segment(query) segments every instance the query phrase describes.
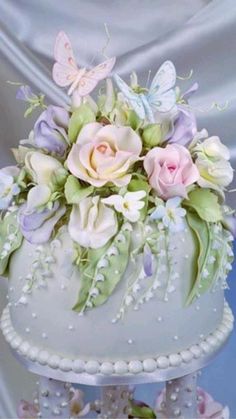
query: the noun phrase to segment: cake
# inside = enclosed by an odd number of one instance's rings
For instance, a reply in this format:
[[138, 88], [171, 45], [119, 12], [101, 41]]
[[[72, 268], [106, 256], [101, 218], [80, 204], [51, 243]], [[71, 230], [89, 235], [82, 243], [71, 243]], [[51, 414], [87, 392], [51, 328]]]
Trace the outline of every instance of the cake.
[[[27, 139], [21, 140], [19, 146], [12, 150], [17, 164], [0, 170], [0, 207], [1, 211], [0, 240], [0, 274], [9, 278], [9, 301], [2, 315], [1, 328], [9, 344], [32, 365], [48, 367], [50, 371], [72, 372], [80, 378], [81, 373], [106, 375], [147, 374], [188, 363], [192, 360], [215, 351], [227, 338], [233, 326], [232, 314], [224, 298], [227, 277], [233, 258], [232, 243], [235, 226], [234, 212], [225, 203], [224, 194], [233, 177], [229, 151], [217, 136], [209, 136], [206, 130], [198, 131], [194, 112], [188, 101], [198, 87], [196, 83], [183, 93], [176, 85], [176, 71], [172, 62], [166, 60], [157, 72], [149, 87], [140, 87], [136, 74], [132, 73], [130, 87], [120, 76], [108, 77], [115, 64], [115, 58], [110, 58], [90, 70], [77, 68], [69, 38], [61, 31], [56, 40], [53, 79], [60, 87], [67, 87], [72, 104], [66, 108], [44, 103], [44, 96], [35, 94], [28, 86], [20, 86], [16, 96], [28, 104], [26, 116], [40, 107], [42, 111]], [[105, 81], [95, 100], [89, 95], [101, 80]]]

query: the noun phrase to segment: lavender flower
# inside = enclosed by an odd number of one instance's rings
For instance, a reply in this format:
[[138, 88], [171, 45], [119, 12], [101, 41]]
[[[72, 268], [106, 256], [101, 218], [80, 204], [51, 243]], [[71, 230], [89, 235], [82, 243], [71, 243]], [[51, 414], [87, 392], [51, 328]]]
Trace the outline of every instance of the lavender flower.
[[191, 142], [194, 136], [197, 132], [197, 128], [196, 119], [194, 113], [185, 105], [178, 105], [178, 115], [173, 124], [172, 130], [169, 134], [168, 142], [171, 143], [177, 143], [186, 146]]
[[231, 215], [226, 215], [223, 220], [224, 226], [230, 231], [234, 238], [236, 238], [236, 218], [235, 214]]
[[143, 258], [143, 266], [145, 274], [149, 277], [153, 275], [153, 264], [152, 253], [149, 245], [146, 243], [144, 247]]
[[[194, 114], [189, 107], [188, 104], [179, 104], [177, 107], [178, 112], [177, 116], [174, 121], [172, 128], [168, 136], [168, 143], [177, 143], [186, 146], [190, 143], [197, 132], [197, 126], [196, 119]], [[198, 85], [199, 84], [195, 83], [182, 95], [182, 98], [186, 103], [191, 96], [198, 89]]]
[[65, 213], [65, 206], [61, 206], [57, 200], [53, 205], [51, 209], [47, 208], [47, 207], [42, 210], [30, 207], [26, 203], [20, 208], [19, 215], [19, 220], [21, 231], [23, 235], [30, 243], [35, 244], [39, 244], [44, 243], [48, 241], [52, 233], [54, 227], [59, 220]]
[[21, 100], [26, 102], [30, 102], [30, 101], [35, 99], [35, 97], [36, 97], [31, 88], [27, 85], [21, 85], [17, 91], [16, 95], [16, 99]]
[[56, 106], [50, 105], [40, 116], [36, 122], [34, 128], [34, 141], [36, 146], [40, 148], [44, 148], [50, 152], [53, 152], [61, 156], [65, 153], [68, 145], [68, 139], [67, 134], [69, 119], [69, 114], [64, 108]]

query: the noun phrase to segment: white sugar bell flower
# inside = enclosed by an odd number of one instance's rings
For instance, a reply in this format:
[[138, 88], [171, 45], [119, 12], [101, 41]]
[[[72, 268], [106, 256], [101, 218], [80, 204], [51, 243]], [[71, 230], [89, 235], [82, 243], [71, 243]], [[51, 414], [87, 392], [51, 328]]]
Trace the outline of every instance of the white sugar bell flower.
[[180, 207], [181, 199], [180, 197], [174, 197], [166, 201], [165, 205], [158, 205], [156, 209], [153, 212], [150, 217], [153, 220], [160, 220], [166, 228], [167, 228], [172, 232], [178, 232], [183, 230], [185, 226], [184, 225], [183, 218], [184, 218], [186, 214], [186, 210]]
[[128, 192], [123, 196], [116, 194], [118, 195], [111, 195], [110, 197], [102, 199], [102, 202], [108, 205], [114, 206], [115, 210], [123, 214], [125, 218], [126, 218], [131, 222], [136, 222], [139, 220], [140, 216], [140, 211], [145, 205], [145, 201], [144, 203], [143, 199], [146, 195], [146, 192], [143, 190], [135, 192]]
[[14, 197], [20, 193], [20, 188], [16, 182], [16, 178], [18, 175], [20, 171], [17, 167], [13, 166], [9, 166], [0, 170], [0, 210], [4, 210], [8, 208], [10, 205]]

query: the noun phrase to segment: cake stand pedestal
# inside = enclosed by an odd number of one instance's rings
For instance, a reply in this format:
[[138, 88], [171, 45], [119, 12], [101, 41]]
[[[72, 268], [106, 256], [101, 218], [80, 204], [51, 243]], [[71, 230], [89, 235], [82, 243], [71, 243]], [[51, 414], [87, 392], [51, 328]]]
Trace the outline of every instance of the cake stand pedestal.
[[[166, 382], [166, 388], [165, 392], [166, 396], [165, 402], [163, 402], [162, 409], [164, 415], [168, 418], [177, 418], [196, 419], [198, 415], [197, 412], [197, 390], [196, 386], [197, 378], [197, 374], [195, 373]], [[70, 392], [71, 384], [45, 377], [41, 377], [39, 384], [39, 397], [36, 401], [38, 405], [38, 417], [48, 419], [53, 417], [70, 418]], [[101, 399], [95, 401], [95, 406], [98, 412], [98, 419], [128, 419], [132, 412], [130, 402], [132, 399], [132, 390], [127, 386], [105, 386], [101, 388]]]

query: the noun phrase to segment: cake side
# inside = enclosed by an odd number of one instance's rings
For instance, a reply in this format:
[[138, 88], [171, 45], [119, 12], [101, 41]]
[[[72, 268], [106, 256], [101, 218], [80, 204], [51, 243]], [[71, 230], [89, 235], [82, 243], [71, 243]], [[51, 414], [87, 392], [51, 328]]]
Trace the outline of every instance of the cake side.
[[[62, 231], [57, 239], [46, 245], [33, 246], [24, 240], [20, 250], [16, 251], [11, 262], [9, 280], [9, 297], [11, 318], [13, 326], [20, 336], [32, 344], [53, 354], [68, 358], [93, 359], [112, 362], [119, 360], [146, 359], [178, 352], [200, 342], [216, 329], [222, 320], [224, 304], [224, 284], [220, 279], [212, 289], [197, 298], [191, 305], [187, 305], [187, 300], [194, 278], [195, 243], [190, 229], [186, 223], [184, 231], [175, 234], [165, 251], [166, 242], [160, 242], [159, 253], [164, 252], [159, 269], [153, 276], [146, 278], [142, 263], [138, 266], [139, 260], [130, 261], [122, 280], [107, 302], [93, 310], [86, 311], [82, 314], [71, 310], [76, 300], [81, 280], [78, 268], [72, 266], [73, 243], [67, 231]], [[34, 277], [31, 289], [26, 288], [32, 274], [32, 267], [39, 263], [37, 272]], [[133, 231], [133, 248], [140, 240], [140, 231]], [[114, 255], [108, 252], [106, 259], [109, 264]], [[173, 272], [168, 272], [167, 256]], [[156, 226], [147, 225], [148, 230]], [[38, 262], [43, 259], [43, 265]], [[135, 292], [130, 292], [131, 286]]]

